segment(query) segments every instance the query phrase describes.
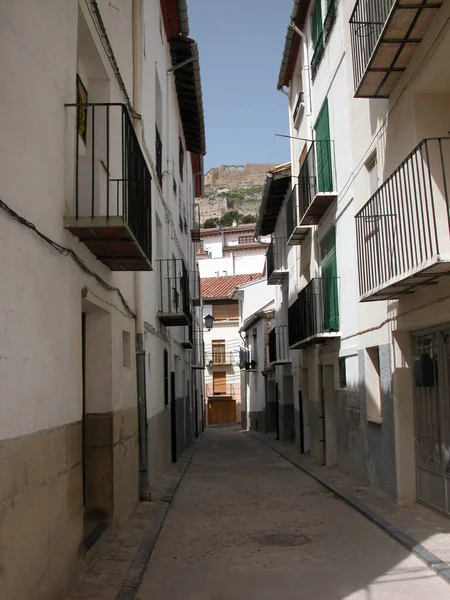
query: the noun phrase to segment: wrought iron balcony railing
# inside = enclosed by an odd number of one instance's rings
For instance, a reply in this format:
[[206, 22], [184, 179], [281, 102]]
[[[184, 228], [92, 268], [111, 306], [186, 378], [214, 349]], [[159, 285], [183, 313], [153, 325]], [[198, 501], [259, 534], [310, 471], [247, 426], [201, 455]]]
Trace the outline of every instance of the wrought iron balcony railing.
[[228, 396], [234, 398], [236, 398], [238, 394], [238, 384], [228, 384], [219, 382], [212, 384], [206, 384], [206, 397], [219, 396]]
[[75, 169], [74, 196], [74, 214], [64, 218], [64, 227], [83, 242], [96, 257], [112, 270], [125, 271], [152, 270], [151, 183], [152, 179], [126, 106], [122, 104], [101, 103], [67, 104], [72, 117], [75, 135], [73, 160]]
[[160, 284], [159, 296], [159, 307], [157, 315], [161, 323], [167, 326], [174, 326], [189, 325], [192, 320], [190, 305], [189, 282], [189, 277], [183, 259], [165, 259], [163, 260], [158, 260]]
[[239, 350], [229, 350], [226, 346], [218, 348], [214, 348], [211, 352], [211, 350], [205, 352], [205, 363], [212, 368], [216, 366], [221, 366], [225, 365], [234, 366], [238, 366], [240, 357]]
[[266, 253], [267, 267], [267, 281], [268, 285], [278, 285], [287, 279], [289, 274], [287, 264], [287, 242], [286, 238], [276, 237], [272, 241]]
[[356, 97], [388, 98], [408, 64], [416, 48], [423, 38], [437, 11], [442, 4], [442, 0], [428, 0], [411, 2], [410, 0], [357, 0], [350, 21], [355, 92]]
[[292, 190], [286, 205], [286, 221], [287, 243], [289, 245], [297, 245], [301, 243], [307, 235], [311, 228], [310, 226], [304, 226], [300, 224], [299, 213], [299, 200], [298, 185], [295, 185]]
[[301, 226], [313, 225], [317, 225], [332, 203], [338, 194], [334, 191], [334, 178], [333, 142], [330, 140], [316, 140], [311, 145], [300, 170], [298, 186], [299, 202], [299, 222]]
[[269, 333], [269, 363], [272, 365], [278, 365], [287, 364], [291, 362], [289, 354], [288, 326], [284, 325], [285, 326], [275, 326]]
[[159, 131], [157, 125], [155, 125], [155, 145], [156, 167], [157, 177], [160, 185], [162, 186], [162, 171], [163, 173], [162, 164], [162, 150], [163, 146]]
[[356, 216], [356, 222], [360, 297], [361, 301], [394, 299], [413, 292], [422, 285], [429, 285], [437, 282], [438, 278], [450, 270], [450, 244], [448, 211], [450, 175], [450, 138], [434, 138], [423, 140], [374, 194]]
[[289, 347], [293, 349], [302, 348], [312, 344], [320, 343], [339, 336], [339, 314], [338, 291], [338, 278], [315, 278], [299, 293], [296, 301], [289, 307], [288, 316], [289, 338]]
[[193, 306], [200, 306], [201, 302], [200, 274], [198, 270], [190, 272], [191, 299]]
[[191, 230], [191, 241], [194, 243], [200, 243], [201, 240], [200, 235], [201, 224], [200, 209], [200, 205], [196, 202], [193, 207], [193, 226]]

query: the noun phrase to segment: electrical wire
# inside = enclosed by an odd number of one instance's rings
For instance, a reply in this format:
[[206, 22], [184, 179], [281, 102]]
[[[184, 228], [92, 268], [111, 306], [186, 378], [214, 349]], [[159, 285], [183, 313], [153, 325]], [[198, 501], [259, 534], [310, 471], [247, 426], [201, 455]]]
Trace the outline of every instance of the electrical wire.
[[128, 316], [135, 319], [136, 315], [121, 292], [119, 288], [110, 285], [101, 277], [87, 266], [78, 254], [75, 253], [72, 249], [62, 246], [37, 229], [36, 225], [22, 217], [11, 208], [0, 198], [0, 209], [4, 211], [7, 215], [22, 225], [33, 231], [39, 237], [53, 248], [55, 251], [64, 256], [69, 256], [83, 272], [93, 278], [107, 291], [117, 293]]

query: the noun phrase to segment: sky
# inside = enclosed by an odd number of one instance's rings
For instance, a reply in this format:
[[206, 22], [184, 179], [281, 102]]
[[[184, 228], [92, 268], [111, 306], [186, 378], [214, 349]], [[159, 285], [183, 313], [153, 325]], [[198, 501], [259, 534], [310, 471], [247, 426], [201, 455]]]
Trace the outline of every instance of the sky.
[[188, 0], [190, 36], [198, 42], [205, 117], [207, 154], [205, 158], [205, 171], [222, 164], [267, 163], [282, 163], [289, 161], [289, 139], [277, 138], [275, 134], [289, 134], [287, 98], [276, 89], [287, 27], [294, 3], [293, 0]]

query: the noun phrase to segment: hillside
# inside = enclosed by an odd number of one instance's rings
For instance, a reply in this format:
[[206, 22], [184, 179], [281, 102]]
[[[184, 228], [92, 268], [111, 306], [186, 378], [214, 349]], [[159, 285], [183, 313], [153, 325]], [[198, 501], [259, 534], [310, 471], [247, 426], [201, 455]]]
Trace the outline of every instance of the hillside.
[[[271, 164], [247, 164], [243, 165], [221, 165], [210, 170], [205, 176], [204, 196], [199, 199], [202, 226], [207, 220], [221, 220], [225, 215], [225, 220], [236, 220], [242, 221], [243, 216], [247, 218], [242, 222], [256, 222], [260, 206], [266, 173], [277, 165]], [[213, 226], [211, 221], [206, 225]]]

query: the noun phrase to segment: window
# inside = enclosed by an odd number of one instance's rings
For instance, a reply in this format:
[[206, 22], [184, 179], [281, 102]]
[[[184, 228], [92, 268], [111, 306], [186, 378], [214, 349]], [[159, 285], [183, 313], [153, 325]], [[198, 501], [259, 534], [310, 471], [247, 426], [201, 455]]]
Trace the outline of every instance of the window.
[[76, 80], [76, 98], [77, 106], [77, 129], [78, 133], [85, 144], [86, 144], [87, 134], [87, 106], [79, 106], [88, 103], [88, 94], [86, 89], [79, 75], [77, 75]]
[[321, 0], [316, 0], [312, 14], [312, 27], [313, 49], [313, 56], [311, 62], [311, 75], [314, 80], [324, 49], [322, 17]]
[[226, 362], [225, 357], [226, 359], [225, 353], [226, 355], [225, 346], [225, 340], [212, 340], [212, 359], [215, 364], [223, 364]]
[[321, 268], [322, 286], [323, 308], [323, 332], [332, 332], [339, 331], [339, 314], [338, 291], [337, 263], [336, 259], [335, 230], [333, 227], [323, 239], [320, 245], [321, 253]]
[[238, 239], [238, 244], [245, 244], [254, 242], [254, 240], [253, 236], [239, 236]]
[[382, 423], [382, 417], [381, 385], [380, 378], [380, 363], [379, 346], [365, 348], [365, 369], [366, 391], [367, 413], [367, 420], [376, 423]]
[[179, 169], [181, 181], [183, 181], [184, 163], [184, 150], [181, 138], [179, 138]]
[[227, 319], [237, 320], [239, 317], [238, 306], [238, 302], [231, 302], [229, 303], [218, 304], [213, 304], [213, 316], [215, 320], [229, 320]]
[[122, 339], [123, 361], [123, 367], [131, 367], [131, 339], [130, 332], [126, 331], [122, 331]]
[[323, 192], [329, 192], [333, 191], [332, 162], [332, 154], [330, 137], [329, 114], [328, 99], [325, 99], [314, 128], [315, 129], [317, 170], [317, 175], [318, 191]]
[[339, 384], [340, 388], [346, 388], [347, 386], [346, 371], [346, 359], [344, 358], [340, 358], [339, 361]]
[[163, 356], [164, 363], [163, 370], [164, 368], [163, 374], [164, 372], [164, 405], [168, 407], [169, 401], [169, 377], [168, 356], [168, 352], [165, 348], [164, 351], [164, 358]]

